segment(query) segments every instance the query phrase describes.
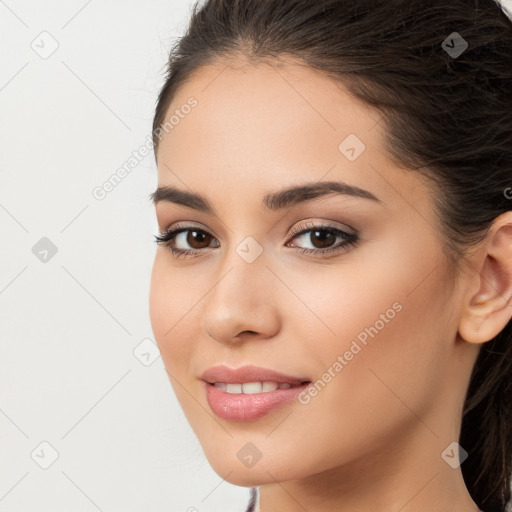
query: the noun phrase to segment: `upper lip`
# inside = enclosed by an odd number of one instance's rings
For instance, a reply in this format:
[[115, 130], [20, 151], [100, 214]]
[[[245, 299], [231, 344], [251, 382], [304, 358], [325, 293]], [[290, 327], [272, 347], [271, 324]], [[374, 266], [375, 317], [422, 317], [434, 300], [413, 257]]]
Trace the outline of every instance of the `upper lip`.
[[305, 382], [310, 382], [308, 379], [286, 375], [277, 371], [261, 367], [251, 365], [247, 365], [237, 368], [231, 368], [224, 365], [221, 365], [208, 368], [200, 377], [204, 381], [211, 383], [237, 383], [260, 382], [273, 382], [280, 383], [301, 384]]

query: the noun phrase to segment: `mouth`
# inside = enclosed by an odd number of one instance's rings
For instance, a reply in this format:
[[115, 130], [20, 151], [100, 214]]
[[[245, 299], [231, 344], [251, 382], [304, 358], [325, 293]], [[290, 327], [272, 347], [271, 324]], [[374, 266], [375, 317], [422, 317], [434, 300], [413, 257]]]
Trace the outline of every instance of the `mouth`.
[[[225, 365], [219, 365], [208, 368], [200, 377], [200, 379], [210, 384], [214, 384], [226, 385], [227, 392], [235, 393], [246, 392], [247, 394], [267, 391], [274, 391], [273, 385], [277, 383], [278, 387], [282, 385], [299, 386], [306, 382], [311, 382], [305, 377], [297, 377], [289, 375], [267, 368], [251, 365], [246, 365], [236, 368], [231, 368]], [[239, 386], [242, 386], [242, 391], [239, 390]], [[247, 391], [243, 391], [244, 386]]]
[[250, 395], [254, 394], [269, 393], [278, 390], [291, 389], [304, 386], [311, 383], [311, 381], [293, 382], [285, 382], [283, 383], [271, 381], [257, 381], [253, 382], [243, 382], [239, 383], [225, 382], [206, 382], [211, 386], [213, 386], [220, 390], [229, 394], [245, 394]]
[[222, 419], [233, 422], [245, 422], [252, 421], [279, 409], [285, 404], [293, 402], [312, 382], [307, 378], [288, 375], [274, 370], [256, 366], [248, 365], [236, 368], [221, 365], [209, 368], [200, 377], [203, 382], [206, 398], [212, 412]]
[[230, 422], [250, 422], [272, 413], [278, 414], [285, 404], [292, 406], [294, 401], [304, 392], [312, 381], [305, 381], [301, 383], [281, 383], [264, 381], [262, 382], [246, 382], [240, 383], [232, 382], [228, 383], [224, 382], [203, 382], [207, 401], [212, 412], [220, 418]]

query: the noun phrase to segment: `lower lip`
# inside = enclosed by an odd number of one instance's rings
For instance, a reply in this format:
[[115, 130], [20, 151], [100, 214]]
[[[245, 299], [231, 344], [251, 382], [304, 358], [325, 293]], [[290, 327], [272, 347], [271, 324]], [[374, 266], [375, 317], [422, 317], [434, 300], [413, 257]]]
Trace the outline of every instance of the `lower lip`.
[[214, 413], [225, 420], [243, 422], [254, 420], [267, 414], [276, 408], [295, 399], [310, 383], [291, 388], [252, 394], [246, 394], [240, 393], [234, 394], [225, 392], [209, 383], [205, 382], [206, 390], [206, 396], [209, 404]]

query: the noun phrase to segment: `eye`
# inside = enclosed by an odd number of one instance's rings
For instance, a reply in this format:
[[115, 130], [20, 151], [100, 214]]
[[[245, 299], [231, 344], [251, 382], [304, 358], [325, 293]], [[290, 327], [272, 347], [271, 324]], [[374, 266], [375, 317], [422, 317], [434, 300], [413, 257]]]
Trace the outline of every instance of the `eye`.
[[[167, 230], [159, 235], [155, 236], [155, 243], [162, 245], [169, 249], [174, 256], [178, 257], [194, 257], [210, 247], [211, 242], [216, 240], [211, 234], [204, 230], [191, 226], [183, 226], [171, 230]], [[213, 247], [217, 247], [221, 244], [217, 242]], [[187, 243], [191, 248], [186, 247]], [[179, 245], [186, 246], [180, 248]]]
[[[310, 224], [307, 228], [298, 228], [292, 232], [291, 240], [299, 240], [303, 244], [310, 244], [310, 247], [301, 247], [289, 242], [286, 246], [295, 247], [303, 254], [311, 254], [319, 256], [348, 250], [348, 248], [356, 245], [360, 237], [354, 232], [348, 232], [332, 226]], [[166, 231], [154, 237], [157, 244], [165, 246], [176, 258], [185, 258], [196, 257], [220, 245], [217, 239], [207, 231], [196, 227], [183, 225]]]
[[[316, 254], [323, 255], [329, 253], [346, 251], [349, 247], [355, 246], [359, 240], [359, 236], [354, 232], [348, 232], [332, 226], [316, 225], [300, 230], [300, 226], [292, 235], [292, 240], [299, 240], [304, 245], [309, 245], [309, 247], [299, 247], [301, 253], [306, 254]], [[290, 246], [297, 248], [296, 242]]]

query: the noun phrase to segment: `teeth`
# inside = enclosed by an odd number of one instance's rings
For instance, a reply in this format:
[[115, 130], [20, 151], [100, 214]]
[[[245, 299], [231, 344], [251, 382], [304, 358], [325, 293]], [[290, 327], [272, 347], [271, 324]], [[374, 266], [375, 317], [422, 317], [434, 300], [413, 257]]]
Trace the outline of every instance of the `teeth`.
[[225, 392], [233, 394], [251, 394], [274, 391], [278, 389], [288, 389], [299, 385], [293, 385], [289, 383], [281, 383], [281, 384], [274, 382], [266, 381], [264, 382], [234, 383], [214, 383], [214, 386]]
[[226, 391], [229, 393], [235, 394], [242, 393], [242, 384], [230, 383], [229, 384], [228, 382]]
[[241, 386], [241, 391], [245, 394], [250, 394], [261, 393], [262, 391], [262, 383], [260, 382], [253, 382], [249, 383], [243, 383]]
[[277, 383], [273, 382], [263, 382], [262, 385], [262, 391], [265, 392], [274, 391], [279, 388], [279, 385]]

